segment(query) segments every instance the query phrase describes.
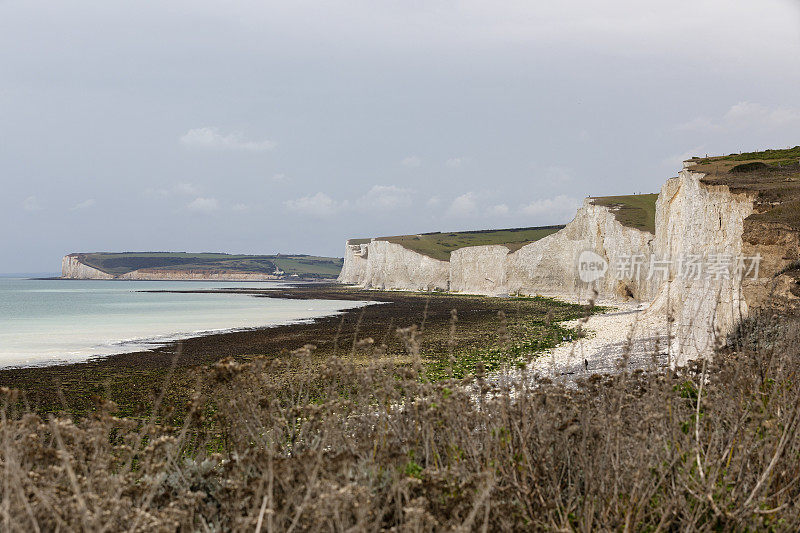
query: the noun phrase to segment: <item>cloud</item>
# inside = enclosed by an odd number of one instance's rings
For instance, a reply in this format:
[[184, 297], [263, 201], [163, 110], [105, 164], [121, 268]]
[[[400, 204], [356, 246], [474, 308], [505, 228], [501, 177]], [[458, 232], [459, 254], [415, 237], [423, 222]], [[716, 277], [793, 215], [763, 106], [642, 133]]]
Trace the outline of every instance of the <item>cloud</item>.
[[477, 207], [477, 195], [473, 192], [467, 192], [454, 199], [447, 211], [447, 215], [456, 217], [461, 216], [466, 216], [474, 213]]
[[494, 216], [506, 216], [510, 213], [510, 208], [505, 204], [498, 204], [493, 206], [489, 207], [487, 211], [489, 215]]
[[446, 161], [445, 164], [448, 168], [456, 168], [461, 167], [464, 161], [462, 158], [458, 157], [454, 158], [451, 158]]
[[784, 127], [800, 126], [800, 108], [786, 107], [770, 107], [757, 103], [744, 101], [731, 106], [721, 118], [712, 119], [702, 115], [680, 125], [676, 128], [681, 131], [710, 132], [729, 132], [747, 130], [772, 130]]
[[545, 169], [544, 173], [545, 179], [549, 182], [558, 182], [563, 183], [567, 182], [572, 181], [572, 170], [566, 167], [559, 166], [555, 165], [550, 165]]
[[206, 213], [210, 213], [219, 210], [219, 204], [218, 200], [214, 198], [210, 198], [198, 197], [191, 202], [186, 206], [188, 210], [195, 212]]
[[438, 207], [441, 203], [441, 199], [437, 196], [432, 196], [434, 197], [430, 197], [426, 202], [426, 206], [433, 208], [434, 207]]
[[[357, 200], [353, 204], [354, 209], [361, 211], [380, 211], [384, 212], [400, 208], [408, 207], [412, 205], [413, 190], [392, 185], [375, 185]], [[284, 205], [288, 210], [303, 214], [322, 217], [332, 215], [350, 206], [347, 200], [339, 201], [322, 192], [318, 192], [314, 195], [285, 201]]]
[[26, 211], [32, 212], [39, 211], [43, 209], [36, 196], [28, 196], [22, 203], [22, 208]]
[[72, 211], [85, 209], [88, 208], [93, 207], [96, 203], [97, 202], [93, 199], [87, 199], [75, 205], [71, 208]]
[[368, 209], [374, 209], [389, 210], [411, 206], [413, 191], [410, 189], [402, 188], [392, 185], [387, 186], [381, 185], [375, 185], [363, 196], [359, 199], [358, 206]]
[[545, 165], [535, 161], [530, 163], [530, 167], [537, 178], [543, 178], [546, 182], [551, 183], [555, 182], [560, 183], [565, 183], [573, 181], [574, 177], [574, 172], [572, 168], [558, 165]]
[[173, 191], [177, 194], [186, 195], [191, 196], [198, 195], [200, 191], [197, 187], [190, 183], [182, 182], [174, 186]]
[[148, 196], [155, 197], [166, 197], [170, 195], [171, 191], [167, 189], [159, 188], [158, 189], [149, 187], [144, 190], [144, 194]]
[[402, 160], [401, 164], [406, 167], [413, 168], [421, 166], [422, 162], [418, 156], [414, 155], [410, 155]]
[[245, 212], [249, 210], [250, 206], [246, 204], [240, 203], [235, 203], [231, 208], [233, 211], [238, 212]]
[[198, 196], [200, 192], [199, 188], [192, 184], [187, 182], [182, 182], [167, 188], [147, 188], [144, 193], [149, 196], [164, 198], [172, 196]]
[[307, 196], [292, 200], [285, 201], [284, 204], [288, 210], [303, 214], [322, 217], [332, 215], [344, 208], [347, 202], [338, 202], [321, 191], [312, 196]]
[[522, 207], [521, 212], [526, 215], [537, 217], [556, 223], [568, 220], [575, 214], [575, 210], [581, 205], [581, 201], [575, 198], [569, 197], [565, 195], [560, 195], [553, 198], [539, 199], [532, 202]]
[[273, 149], [277, 144], [270, 140], [265, 140], [255, 141], [246, 139], [241, 133], [235, 132], [228, 134], [222, 134], [216, 127], [203, 127], [201, 128], [190, 129], [187, 133], [180, 137], [180, 142], [185, 146], [193, 148], [258, 152], [268, 151]]
[[287, 180], [287, 176], [285, 174], [281, 173], [276, 173], [271, 176], [271, 181], [276, 182], [283, 182]]

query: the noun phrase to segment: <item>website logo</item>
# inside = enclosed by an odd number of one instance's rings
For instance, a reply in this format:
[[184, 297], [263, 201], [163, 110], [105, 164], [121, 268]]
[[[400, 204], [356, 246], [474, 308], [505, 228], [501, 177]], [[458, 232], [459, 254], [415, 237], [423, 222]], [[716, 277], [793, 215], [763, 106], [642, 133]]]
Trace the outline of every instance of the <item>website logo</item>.
[[605, 276], [609, 266], [607, 261], [601, 256], [594, 252], [589, 250], [585, 250], [579, 255], [577, 265], [579, 277], [583, 282], [588, 283], [598, 280]]

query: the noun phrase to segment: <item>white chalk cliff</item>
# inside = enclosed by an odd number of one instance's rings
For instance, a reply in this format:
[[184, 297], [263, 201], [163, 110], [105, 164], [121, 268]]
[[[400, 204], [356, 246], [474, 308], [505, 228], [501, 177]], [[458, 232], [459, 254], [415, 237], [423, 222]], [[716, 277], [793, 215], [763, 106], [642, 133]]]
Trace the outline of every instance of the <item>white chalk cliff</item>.
[[114, 276], [87, 265], [81, 262], [78, 254], [70, 254], [62, 258], [62, 277], [70, 279], [113, 279]]
[[[647, 312], [673, 320], [673, 351], [678, 362], [707, 353], [713, 348], [714, 339], [729, 333], [748, 312], [748, 303], [743, 295], [741, 278], [736, 276], [688, 277], [681, 272], [682, 261], [688, 256], [699, 256], [707, 263], [713, 257], [730, 257], [734, 260], [754, 250], [743, 245], [744, 220], [753, 213], [754, 196], [743, 193], [733, 193], [725, 186], [713, 186], [702, 182], [703, 174], [691, 171], [688, 164], [677, 177], [666, 181], [656, 203], [655, 234], [621, 225], [610, 208], [596, 205], [588, 198], [569, 224], [561, 230], [512, 252], [500, 245], [467, 247], [452, 251], [449, 262], [439, 261], [388, 242], [375, 240], [366, 244], [346, 245], [344, 266], [338, 281], [369, 288], [417, 290], [444, 289], [456, 292], [493, 295], [508, 294], [545, 295], [584, 299], [596, 290], [601, 299], [636, 299], [651, 303]], [[579, 255], [586, 250], [592, 251], [607, 261], [610, 267], [606, 275], [591, 284], [584, 283], [578, 276], [577, 263]], [[628, 270], [620, 276], [620, 268]]]
[[[592, 289], [597, 291], [599, 297], [605, 299], [632, 298], [646, 301], [656, 292], [653, 280], [648, 279], [648, 264], [640, 260], [637, 267], [629, 272], [620, 272], [621, 276], [616, 275], [617, 266], [627, 264], [627, 259], [649, 257], [654, 237], [652, 233], [625, 226], [619, 222], [610, 208], [592, 204], [592, 199], [587, 199], [569, 224], [558, 232], [525, 246], [507, 257], [508, 292], [526, 294], [558, 295], [587, 293]], [[610, 268], [606, 275], [589, 285], [579, 279], [577, 264], [581, 253], [588, 250], [596, 253], [608, 263]]]
[[449, 263], [423, 255], [391, 242], [378, 240], [373, 240], [367, 244], [347, 244], [343, 268], [338, 279], [340, 282], [355, 284], [367, 288], [409, 290], [449, 290]]
[[662, 188], [656, 204], [656, 224], [655, 257], [669, 267], [668, 271], [658, 276], [660, 282], [658, 292], [647, 313], [662, 313], [674, 319], [673, 344], [672, 349], [679, 362], [709, 352], [713, 347], [714, 342], [730, 332], [741, 319], [747, 316], [748, 304], [743, 295], [741, 277], [720, 274], [700, 275], [690, 271], [689, 261], [700, 258], [706, 269], [711, 265], [726, 266], [744, 255], [743, 242], [744, 220], [753, 213], [754, 196], [742, 193], [733, 194], [726, 186], [713, 186], [700, 182], [704, 175], [685, 168], [678, 176], [667, 181]]
[[369, 248], [369, 244], [351, 244], [349, 240], [346, 245], [343, 261], [343, 266], [337, 281], [347, 284], [364, 285], [366, 278], [366, 272], [367, 260]]
[[[608, 208], [595, 205], [587, 198], [574, 220], [561, 230], [512, 252], [507, 247], [500, 245], [466, 247], [452, 251], [450, 261], [440, 261], [407, 249], [398, 244], [377, 240], [364, 244], [346, 244], [343, 271], [338, 278], [340, 282], [353, 284], [366, 288], [414, 290], [438, 289], [464, 293], [493, 295], [513, 293], [551, 295], [577, 294], [587, 286], [579, 278], [576, 266], [581, 252], [588, 250], [595, 252], [610, 264], [633, 255], [649, 255], [654, 237], [651, 233], [623, 226]], [[604, 299], [630, 297], [648, 300], [655, 292], [655, 287], [647, 275], [647, 265], [642, 265], [631, 279], [618, 280], [613, 276], [606, 276], [593, 285]]]

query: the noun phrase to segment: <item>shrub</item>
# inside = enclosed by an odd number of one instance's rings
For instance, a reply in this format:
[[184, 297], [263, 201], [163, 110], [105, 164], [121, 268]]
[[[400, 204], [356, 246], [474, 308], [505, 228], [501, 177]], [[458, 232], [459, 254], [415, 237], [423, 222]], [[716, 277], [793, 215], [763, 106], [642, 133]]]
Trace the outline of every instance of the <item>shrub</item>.
[[728, 172], [735, 173], [746, 173], [755, 171], [769, 169], [768, 165], [762, 162], [750, 162], [736, 165], [731, 168]]

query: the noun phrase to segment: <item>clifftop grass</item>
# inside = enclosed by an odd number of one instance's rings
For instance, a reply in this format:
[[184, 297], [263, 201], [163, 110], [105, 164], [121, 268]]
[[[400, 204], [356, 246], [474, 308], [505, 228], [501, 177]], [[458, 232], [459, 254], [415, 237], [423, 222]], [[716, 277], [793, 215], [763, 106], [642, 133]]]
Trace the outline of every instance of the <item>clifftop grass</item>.
[[795, 230], [800, 228], [800, 146], [786, 149], [752, 152], [705, 158], [691, 158], [695, 165], [690, 167], [692, 171], [706, 173], [703, 182], [712, 185], [725, 185], [733, 192], [752, 194], [755, 200], [755, 213], [748, 218], [749, 223], [768, 223], [784, 225]]
[[649, 232], [655, 234], [655, 205], [659, 194], [651, 194], [629, 195], [616, 196], [594, 197], [589, 200], [595, 205], [609, 208], [616, 218], [622, 225]]
[[81, 262], [112, 275], [118, 275], [144, 268], [149, 269], [229, 271], [270, 274], [280, 270], [288, 275], [295, 274], [300, 276], [335, 277], [340, 273], [343, 259], [302, 255], [235, 255], [219, 253], [149, 252], [133, 252], [111, 253], [100, 252], [76, 254]]
[[738, 164], [745, 162], [761, 162], [773, 166], [779, 166], [795, 164], [800, 160], [800, 145], [791, 148], [783, 149], [770, 149], [762, 151], [738, 153], [721, 156], [714, 156], [705, 158], [693, 157], [690, 161], [695, 162], [697, 166], [698, 171], [705, 172], [703, 169], [707, 164], [713, 167], [713, 171], [717, 171], [723, 169], [729, 169]]
[[[485, 245], [501, 245], [507, 247], [511, 253], [524, 246], [556, 232], [563, 228], [563, 224], [550, 226], [456, 232], [437, 232], [412, 235], [407, 235], [380, 237], [374, 240], [386, 241], [401, 245], [415, 252], [443, 261], [449, 261], [451, 252], [461, 248]], [[348, 244], [364, 244], [370, 242], [370, 239], [350, 239]]]

